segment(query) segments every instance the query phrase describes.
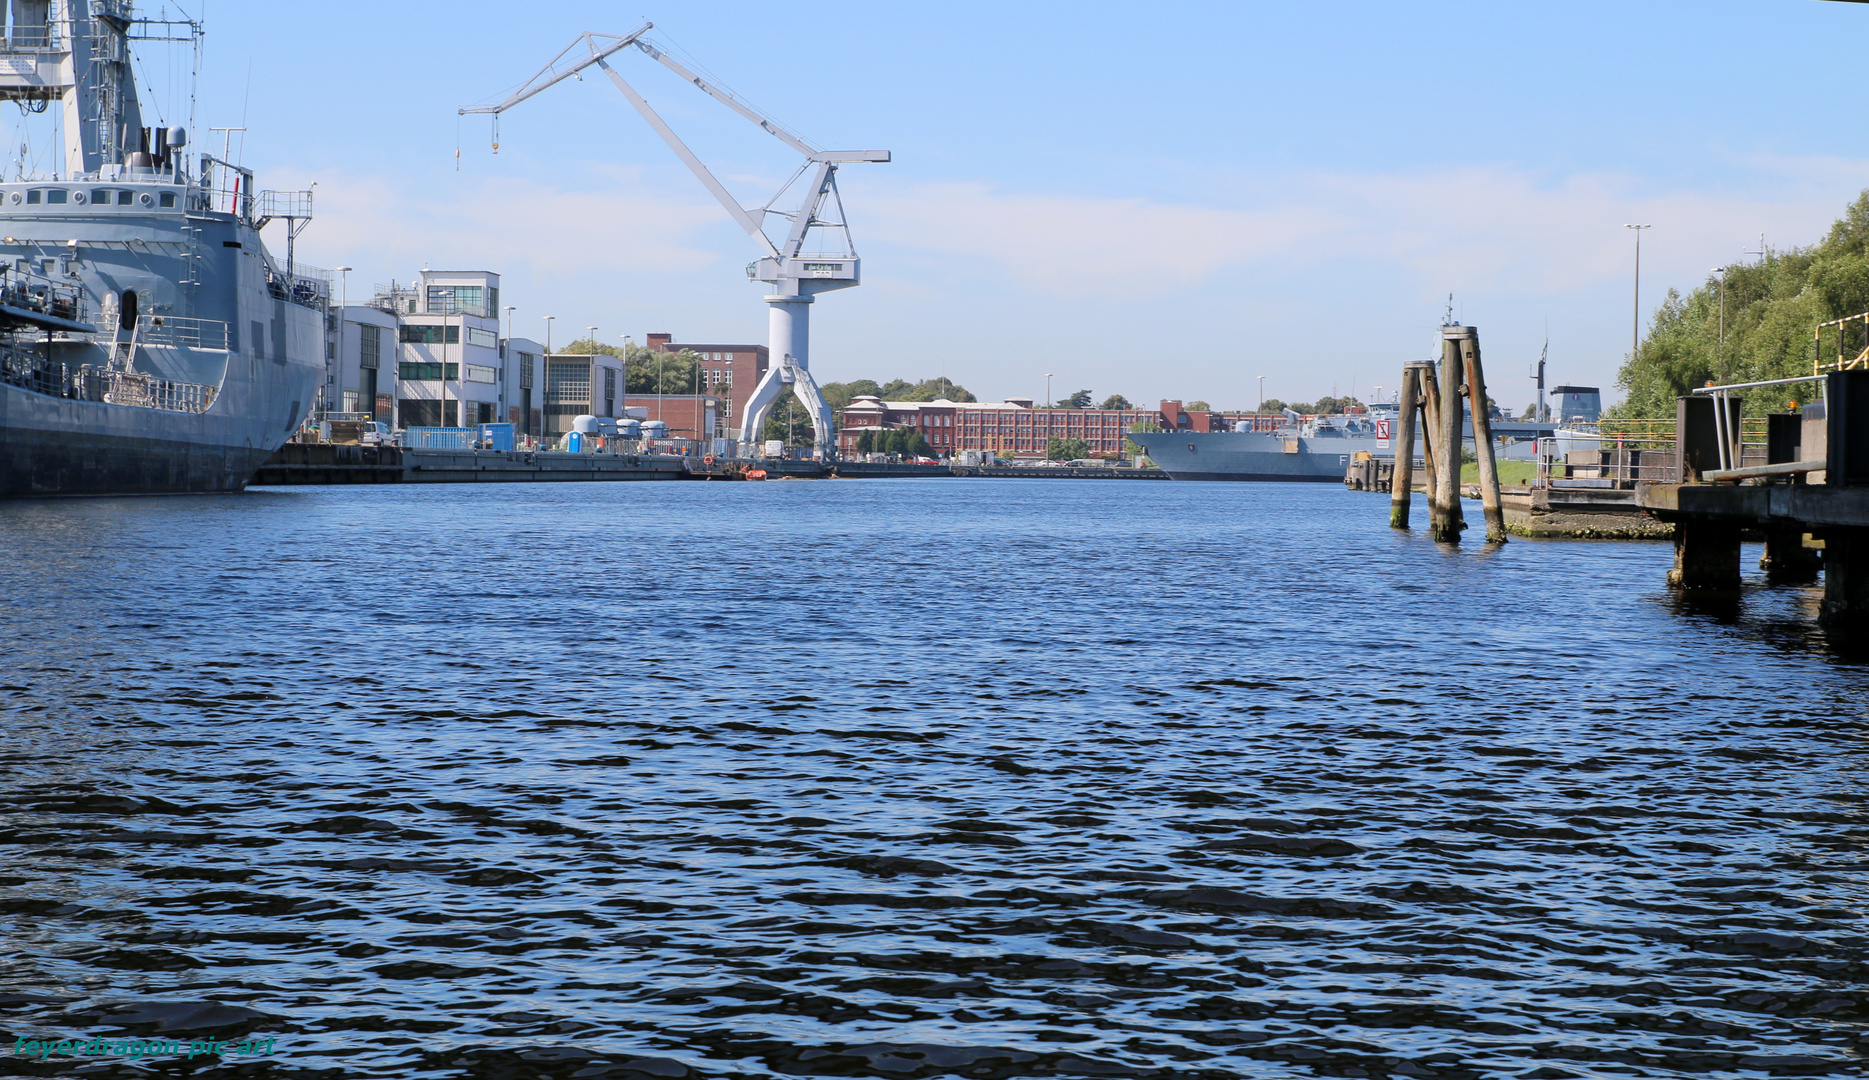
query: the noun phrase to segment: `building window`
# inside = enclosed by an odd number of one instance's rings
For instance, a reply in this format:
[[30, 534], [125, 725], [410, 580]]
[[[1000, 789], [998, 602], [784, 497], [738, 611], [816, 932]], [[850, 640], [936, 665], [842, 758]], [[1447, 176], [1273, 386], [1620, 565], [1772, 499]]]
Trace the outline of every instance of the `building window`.
[[492, 331], [469, 327], [467, 337], [467, 344], [475, 346], [493, 349], [498, 347], [497, 335]]
[[548, 361], [546, 365], [547, 382], [545, 400], [548, 405], [561, 404], [576, 404], [583, 411], [588, 408], [591, 388], [590, 364], [586, 361]]
[[498, 372], [496, 368], [489, 366], [469, 364], [466, 369], [466, 381], [490, 384], [498, 383]]
[[376, 369], [380, 368], [381, 350], [381, 327], [370, 324], [359, 324], [360, 336], [360, 366], [365, 369]]
[[426, 308], [427, 314], [471, 314], [485, 317], [491, 314], [484, 300], [484, 289], [480, 286], [458, 285], [431, 285], [427, 287]]
[[[398, 378], [405, 381], [438, 381], [444, 378], [441, 363], [403, 362], [398, 365]], [[459, 379], [459, 364], [447, 363], [445, 376], [447, 380], [454, 381]]]
[[530, 389], [534, 387], [534, 381], [536, 354], [519, 353], [520, 361], [520, 385], [522, 389]]
[[401, 343], [428, 344], [460, 344], [459, 326], [403, 325], [401, 329], [400, 339]]

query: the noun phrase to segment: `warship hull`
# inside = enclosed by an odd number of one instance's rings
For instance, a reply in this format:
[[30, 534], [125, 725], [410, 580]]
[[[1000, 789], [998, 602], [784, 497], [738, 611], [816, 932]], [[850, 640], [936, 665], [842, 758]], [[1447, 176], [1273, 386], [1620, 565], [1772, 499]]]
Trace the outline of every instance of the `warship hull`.
[[[284, 433], [253, 432], [261, 441], [228, 441], [227, 423], [183, 424], [165, 423], [141, 409], [59, 399], [0, 384], [0, 498], [157, 493], [240, 491], [284, 439]], [[214, 428], [222, 428], [222, 438], [215, 438]]]

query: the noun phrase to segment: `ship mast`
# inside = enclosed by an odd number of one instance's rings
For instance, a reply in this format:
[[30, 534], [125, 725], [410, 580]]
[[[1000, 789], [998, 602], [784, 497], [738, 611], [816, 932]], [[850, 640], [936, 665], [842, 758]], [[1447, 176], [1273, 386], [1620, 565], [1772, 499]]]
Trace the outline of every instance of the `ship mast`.
[[129, 39], [134, 19], [129, 0], [11, 0], [9, 25], [0, 47], [0, 101], [15, 101], [31, 111], [43, 111], [58, 101], [62, 110], [66, 175], [71, 178], [98, 174], [106, 166], [149, 166], [153, 161], [131, 70]]

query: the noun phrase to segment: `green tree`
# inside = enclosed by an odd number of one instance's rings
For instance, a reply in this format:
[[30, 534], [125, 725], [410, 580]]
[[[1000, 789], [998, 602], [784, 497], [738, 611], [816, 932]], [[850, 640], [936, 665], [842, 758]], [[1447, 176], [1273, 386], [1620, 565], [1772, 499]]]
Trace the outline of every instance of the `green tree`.
[[880, 386], [872, 380], [863, 379], [847, 382], [834, 382], [823, 384], [819, 387], [820, 395], [833, 412], [833, 416], [841, 423], [841, 414], [855, 397], [865, 395], [880, 396]]
[[683, 349], [673, 353], [662, 353], [642, 346], [632, 345], [625, 350], [614, 349], [599, 343], [595, 350], [609, 355], [623, 355], [626, 368], [625, 379], [627, 393], [637, 395], [680, 395], [704, 392], [708, 389], [702, 376], [700, 357], [691, 350]]
[[932, 456], [932, 448], [920, 430], [905, 428], [892, 428], [873, 434], [867, 431], [858, 436], [857, 445], [858, 452], [869, 453], [899, 454], [906, 457], [923, 456]]
[[[1766, 252], [1759, 262], [1727, 267], [1724, 276], [1724, 343], [1721, 339], [1721, 285], [1714, 275], [1685, 296], [1671, 289], [1658, 305], [1634, 354], [1626, 358], [1617, 378], [1626, 400], [1609, 412], [1615, 417], [1674, 417], [1675, 398], [1708, 383], [1749, 382], [1811, 374], [1813, 357], [1812, 334], [1818, 323], [1869, 311], [1869, 190], [1856, 197], [1819, 243], [1811, 247]], [[1746, 413], [1754, 416], [1784, 409], [1789, 399], [1810, 393], [1807, 387], [1792, 386], [1755, 389], [1745, 395]], [[1859, 327], [1841, 344], [1845, 359], [1853, 359], [1866, 345]], [[1833, 363], [1840, 349], [1833, 331], [1826, 331], [1822, 358]]]
[[812, 447], [815, 443], [815, 430], [811, 422], [811, 413], [794, 394], [788, 390], [776, 399], [760, 434], [761, 441], [782, 440], [788, 447]]
[[1119, 394], [1112, 394], [1101, 403], [1100, 408], [1107, 410], [1127, 410], [1135, 408], [1127, 398]]
[[1202, 412], [1211, 411], [1211, 407], [1208, 402], [1201, 400], [1196, 400], [1187, 403], [1185, 407], [1189, 412]]
[[1091, 391], [1087, 389], [1081, 389], [1054, 403], [1052, 407], [1062, 409], [1087, 409], [1091, 407], [1092, 397]]
[[1326, 396], [1319, 398], [1310, 408], [1299, 410], [1307, 413], [1326, 414], [1342, 413], [1353, 407], [1360, 407], [1362, 403], [1353, 397], [1340, 397]]
[[1262, 413], [1276, 414], [1288, 407], [1286, 402], [1280, 399], [1272, 398], [1274, 399], [1266, 399], [1262, 404], [1261, 409]]
[[1090, 448], [1088, 442], [1080, 438], [1054, 438], [1048, 440], [1046, 456], [1049, 460], [1060, 461], [1069, 461], [1090, 457]]

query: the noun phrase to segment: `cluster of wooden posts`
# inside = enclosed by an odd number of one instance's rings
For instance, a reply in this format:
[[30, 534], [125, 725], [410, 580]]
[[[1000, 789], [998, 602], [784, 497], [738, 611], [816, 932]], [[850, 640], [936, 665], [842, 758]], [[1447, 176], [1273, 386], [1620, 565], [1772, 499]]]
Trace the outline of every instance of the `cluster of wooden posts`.
[[1395, 440], [1395, 469], [1392, 484], [1391, 526], [1408, 529], [1412, 495], [1412, 476], [1418, 416], [1423, 438], [1431, 534], [1436, 541], [1458, 543], [1466, 525], [1460, 501], [1464, 417], [1463, 398], [1470, 404], [1487, 543], [1504, 543], [1507, 538], [1476, 327], [1447, 325], [1442, 331], [1442, 358], [1438, 376], [1434, 361], [1415, 361], [1405, 364], [1399, 397], [1400, 411]]

